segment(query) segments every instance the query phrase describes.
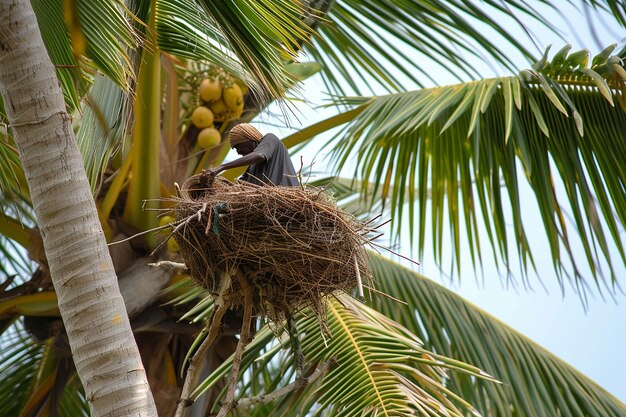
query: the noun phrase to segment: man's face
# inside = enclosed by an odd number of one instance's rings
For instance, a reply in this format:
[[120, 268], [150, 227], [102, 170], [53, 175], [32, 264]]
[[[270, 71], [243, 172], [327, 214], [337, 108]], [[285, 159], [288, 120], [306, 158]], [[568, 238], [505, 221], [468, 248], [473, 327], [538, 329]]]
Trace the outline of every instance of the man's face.
[[251, 140], [246, 141], [233, 146], [233, 150], [234, 148], [238, 154], [244, 156], [252, 152], [256, 146], [256, 142]]

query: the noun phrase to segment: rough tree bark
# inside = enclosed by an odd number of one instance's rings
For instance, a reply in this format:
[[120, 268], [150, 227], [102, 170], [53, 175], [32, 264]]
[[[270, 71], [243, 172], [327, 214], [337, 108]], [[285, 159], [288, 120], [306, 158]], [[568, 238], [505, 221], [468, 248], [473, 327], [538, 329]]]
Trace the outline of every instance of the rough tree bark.
[[51, 275], [58, 297], [60, 310], [68, 336], [77, 370], [84, 387], [93, 417], [106, 416], [158, 416], [133, 335], [87, 179], [55, 72], [42, 40], [29, 0], [0, 0], [0, 90], [3, 96], [6, 110], [27, 178], [34, 208], [43, 239]]

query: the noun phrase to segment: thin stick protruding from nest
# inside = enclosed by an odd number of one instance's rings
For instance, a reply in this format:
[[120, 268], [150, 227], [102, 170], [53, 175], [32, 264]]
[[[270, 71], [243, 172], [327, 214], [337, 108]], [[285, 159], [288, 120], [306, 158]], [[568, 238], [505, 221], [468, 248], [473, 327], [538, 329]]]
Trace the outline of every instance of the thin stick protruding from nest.
[[150, 263], [147, 265], [149, 266], [157, 268], [163, 268], [161, 267], [169, 268], [173, 270], [186, 271], [188, 270], [188, 267], [184, 263], [165, 260], [161, 260], [161, 261]]
[[357, 284], [357, 289], [359, 300], [363, 302], [365, 300], [364, 296], [362, 279], [361, 278], [358, 262], [356, 255], [355, 255], [353, 259], [354, 259], [354, 263], [356, 276]]

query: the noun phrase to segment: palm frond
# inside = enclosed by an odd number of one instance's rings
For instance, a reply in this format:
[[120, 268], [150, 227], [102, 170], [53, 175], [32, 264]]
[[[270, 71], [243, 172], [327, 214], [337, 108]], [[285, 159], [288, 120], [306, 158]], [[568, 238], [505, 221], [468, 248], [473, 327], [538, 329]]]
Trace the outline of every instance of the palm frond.
[[71, 111], [79, 108], [80, 98], [86, 91], [89, 84], [78, 63], [72, 52], [71, 42], [67, 28], [64, 22], [63, 9], [63, 0], [49, 1], [36, 0], [31, 2], [39, 23], [40, 32], [49, 55], [55, 67], [64, 95], [66, 104]]
[[[247, 345], [242, 355], [241, 368], [241, 372], [246, 373], [255, 363], [264, 365], [269, 363], [270, 357], [274, 357], [281, 348], [275, 344], [271, 344], [276, 335], [269, 326], [265, 325], [255, 335], [251, 343]], [[229, 374], [232, 364], [232, 360], [227, 360], [220, 365], [214, 372], [205, 379], [199, 383], [190, 396], [195, 399], [202, 395], [212, 388], [218, 383], [220, 379], [225, 377]], [[288, 343], [286, 337], [283, 337], [280, 342]], [[212, 306], [206, 309], [209, 313], [212, 309]], [[218, 403], [213, 406], [218, 409]], [[198, 340], [193, 343], [197, 346]], [[284, 376], [278, 376], [279, 380]], [[253, 391], [255, 395], [259, 391]]]
[[198, 0], [215, 26], [223, 35], [232, 50], [262, 87], [262, 91], [256, 91], [261, 102], [265, 102], [271, 99], [284, 97], [285, 87], [293, 84], [293, 77], [286, 66], [287, 61], [296, 60], [300, 44], [307, 41], [311, 29], [304, 23], [304, 17], [309, 14], [301, 3], [288, 0], [271, 1], [265, 0], [250, 2], [243, 0], [228, 0], [217, 3], [209, 0]]
[[442, 383], [448, 376], [448, 369], [451, 373], [460, 372], [471, 378], [490, 378], [477, 368], [462, 364], [423, 349], [421, 341], [390, 319], [379, 314], [349, 297], [341, 297], [338, 302], [331, 302], [328, 307], [328, 324], [332, 338], [324, 344], [316, 317], [308, 317], [298, 323], [299, 330], [307, 336], [302, 340], [303, 353], [308, 360], [320, 363], [336, 356], [339, 365], [325, 376], [320, 385], [304, 396], [305, 404], [318, 403], [321, 408], [333, 407], [333, 415], [358, 416], [366, 409], [375, 415], [414, 415], [417, 411], [429, 415], [463, 415], [467, 412], [473, 413], [473, 407], [445, 388]]
[[128, 131], [131, 103], [129, 95], [111, 81], [110, 77], [96, 76], [82, 108], [82, 116], [77, 123], [76, 139], [80, 149], [92, 190], [95, 194], [101, 184], [102, 175], [107, 166], [110, 159], [116, 152], [121, 152], [124, 139]]
[[[164, 305], [168, 305], [181, 306], [191, 302], [201, 300], [208, 296], [208, 294], [206, 290], [198, 285], [187, 275], [180, 275], [173, 283], [162, 289], [160, 295]], [[191, 309], [189, 309], [181, 320], [188, 320], [193, 323], [201, 321], [203, 317], [197, 317]]]
[[201, 62], [208, 62], [222, 67], [229, 73], [237, 77], [257, 91], [261, 88], [253, 74], [242, 65], [232, 51], [227, 39], [206, 14], [200, 5], [194, 0], [175, 0], [171, 1], [157, 1], [156, 32], [158, 45], [161, 50], [178, 57], [191, 59]]
[[[31, 275], [33, 271], [32, 262], [28, 257], [28, 255], [25, 249], [17, 244], [14, 240], [8, 239], [3, 234], [0, 238], [0, 272], [2, 276], [2, 280], [6, 279], [10, 276], [16, 275], [23, 276], [27, 276]], [[22, 280], [16, 280], [16, 283], [20, 281]]]
[[26, 333], [20, 324], [14, 323], [0, 335], [0, 400], [3, 416], [19, 416], [22, 409], [29, 396], [32, 389], [32, 382], [35, 378], [42, 355], [45, 347], [31, 339]]
[[89, 0], [76, 2], [78, 17], [76, 30], [82, 31], [85, 41], [85, 57], [75, 57], [72, 42], [77, 40], [71, 37], [64, 19], [64, 2], [59, 0], [32, 1], [44, 42], [59, 76], [68, 105], [73, 109], [79, 108], [79, 101], [90, 84], [89, 80], [93, 71], [93, 65], [109, 77], [124, 90], [128, 90], [130, 78], [134, 75], [126, 48], [137, 46], [137, 38], [127, 18], [127, 12], [117, 2], [104, 2], [97, 0]]
[[[301, 391], [292, 392], [279, 399], [272, 409], [277, 413], [289, 411], [289, 415], [296, 414], [359, 416], [365, 410], [374, 415], [413, 415], [417, 412], [435, 416], [459, 416], [474, 412], [472, 406], [443, 386], [449, 372], [466, 374], [471, 379], [485, 379], [495, 383], [488, 375], [476, 368], [423, 349], [421, 342], [396, 323], [346, 296], [328, 302], [327, 322], [330, 335], [325, 335], [315, 314], [303, 315], [297, 323], [304, 356], [310, 364], [321, 364], [333, 360], [337, 362], [320, 381], [309, 385]], [[293, 358], [283, 350], [290, 346], [290, 339], [279, 329], [280, 344], [267, 346], [274, 334], [266, 327], [258, 333], [243, 355], [242, 366], [251, 379], [246, 378], [244, 395], [265, 395], [285, 384], [293, 377]], [[230, 370], [230, 362], [226, 362], [197, 388], [192, 396], [197, 397], [211, 387]], [[265, 372], [270, 362], [277, 373]]]
[[613, 16], [621, 25], [626, 27], [626, 3], [622, 0], [590, 0], [585, 2], [584, 6], [590, 5], [596, 10], [608, 10]]
[[[0, 191], [3, 195], [3, 200], [9, 200], [19, 196], [22, 187], [21, 180], [23, 173], [21, 162], [16, 148], [13, 139], [9, 134], [7, 125], [3, 123], [5, 120], [2, 105], [2, 100], [0, 100], [0, 129]], [[0, 201], [0, 206], [4, 205], [8, 201]]]
[[479, 367], [503, 383], [494, 384], [455, 373], [451, 374], [446, 386], [475, 406], [482, 415], [513, 416], [623, 416], [626, 412], [625, 405], [569, 365], [525, 337], [450, 291], [420, 275], [380, 256], [372, 255], [370, 262], [378, 290], [407, 302], [406, 306], [384, 297], [372, 293], [371, 299], [375, 308], [386, 316], [392, 317], [426, 343], [424, 347], [438, 353]]
[[[0, 190], [0, 207], [3, 211], [0, 214], [0, 273], [6, 277], [18, 275], [22, 278], [31, 275], [33, 271], [33, 262], [29, 257], [28, 250], [34, 248], [31, 246], [33, 234], [36, 226], [34, 214], [29, 204], [21, 200], [11, 192], [5, 194], [4, 190]], [[18, 283], [22, 279], [17, 279], [14, 283]]]
[[[315, 60], [323, 64], [325, 82], [329, 90], [342, 94], [359, 94], [376, 83], [390, 91], [402, 90], [407, 80], [414, 85], [421, 87], [429, 80], [437, 84], [431, 75], [435, 67], [461, 80], [480, 77], [478, 71], [472, 67], [472, 61], [489, 61], [513, 70], [510, 53], [505, 54], [501, 44], [506, 44], [523, 56], [530, 58], [532, 54], [512, 31], [516, 28], [525, 31], [525, 21], [532, 21], [542, 28], [556, 32], [551, 22], [527, 2], [510, 1], [492, 2], [440, 1], [436, 0], [420, 1], [415, 0], [369, 1], [343, 0], [334, 3], [327, 15], [328, 22], [319, 28], [320, 38], [313, 38], [312, 47], [305, 49]], [[554, 2], [542, 2], [547, 9], [556, 8]]]
[[59, 403], [59, 417], [86, 417], [90, 416], [90, 411], [88, 402], [85, 396], [83, 388], [77, 375], [74, 373], [68, 382], [61, 396]]
[[0, 400], [3, 406], [0, 412], [1, 416], [42, 415], [57, 415], [61, 417], [80, 416], [89, 416], [89, 408], [79, 379], [73, 371], [73, 366], [68, 346], [51, 339], [42, 343], [35, 340], [28, 335], [20, 322], [15, 322], [0, 335], [0, 378]]
[[[515, 77], [505, 77], [371, 98], [348, 98], [342, 101], [362, 110], [343, 132], [333, 151], [339, 169], [349, 161], [356, 160], [355, 176], [377, 184], [395, 219], [402, 219], [406, 209], [409, 215], [409, 230], [416, 230], [416, 243], [422, 252], [425, 244], [427, 210], [430, 214], [435, 258], [441, 263], [443, 237], [448, 229], [453, 235], [453, 258], [458, 261], [463, 230], [475, 265], [482, 263], [480, 230], [487, 232], [497, 262], [499, 257], [509, 269], [510, 235], [521, 258], [522, 273], [533, 263], [531, 246], [522, 214], [528, 203], [521, 199], [524, 178], [534, 194], [549, 243], [555, 271], [576, 277], [576, 285], [584, 281], [579, 265], [586, 262], [599, 288], [603, 285], [603, 274], [609, 275], [614, 283], [617, 274], [612, 252], [626, 262], [621, 231], [626, 223], [626, 171], [619, 155], [626, 155], [626, 114], [623, 107], [626, 72], [620, 58], [610, 55], [611, 47], [589, 62], [587, 51], [568, 53], [566, 48], [556, 54], [551, 62], [544, 60]], [[572, 252], [571, 229], [577, 232], [586, 255], [582, 261]], [[563, 202], [557, 197], [555, 177], [562, 182], [566, 197]], [[395, 220], [395, 231], [400, 234], [404, 222]], [[574, 224], [567, 224], [568, 210]], [[608, 271], [600, 270], [602, 264], [608, 265]]]
[[34, 215], [30, 206], [30, 193], [26, 179], [15, 143], [7, 126], [8, 121], [5, 114], [2, 100], [0, 96], [0, 207], [5, 215], [11, 216], [30, 225], [34, 223]]

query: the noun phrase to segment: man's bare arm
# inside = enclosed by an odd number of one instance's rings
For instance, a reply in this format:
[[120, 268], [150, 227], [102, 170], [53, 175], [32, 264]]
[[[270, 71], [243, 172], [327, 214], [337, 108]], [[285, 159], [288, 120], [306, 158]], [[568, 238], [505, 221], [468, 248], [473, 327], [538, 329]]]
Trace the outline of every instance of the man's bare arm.
[[208, 170], [216, 175], [225, 170], [249, 165], [264, 162], [265, 158], [261, 153], [252, 152], [248, 154], [230, 162], [224, 163], [216, 167]]

